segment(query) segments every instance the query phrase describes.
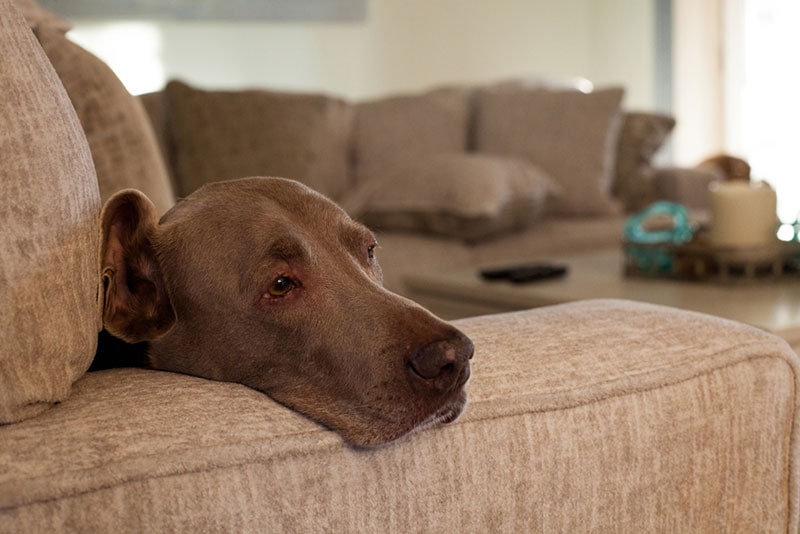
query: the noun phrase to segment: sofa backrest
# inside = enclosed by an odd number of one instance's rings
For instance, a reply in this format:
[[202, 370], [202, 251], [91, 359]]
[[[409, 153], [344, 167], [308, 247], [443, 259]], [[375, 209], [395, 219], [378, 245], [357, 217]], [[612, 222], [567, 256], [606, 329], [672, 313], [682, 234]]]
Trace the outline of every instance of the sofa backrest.
[[97, 182], [87, 141], [65, 90], [25, 19], [10, 0], [0, 0], [0, 180], [0, 363], [0, 423], [15, 422], [35, 415], [67, 397], [73, 384], [87, 369], [94, 355], [98, 329], [97, 296], [97, 239], [100, 202]]
[[615, 213], [620, 203], [631, 213], [653, 201], [653, 157], [667, 138], [676, 121], [664, 113], [627, 112], [621, 108], [622, 89], [603, 89], [587, 94], [571, 88], [508, 82], [479, 87], [451, 86], [415, 94], [395, 95], [354, 103], [319, 95], [288, 95], [266, 91], [205, 91], [172, 81], [164, 91], [141, 95], [178, 191], [184, 196], [208, 181], [257, 174], [277, 174], [297, 179], [346, 204], [348, 195], [374, 177], [398, 173], [399, 168], [426, 159], [470, 153], [522, 157], [547, 171], [568, 198], [555, 199], [562, 213], [581, 216]]
[[118, 191], [127, 188], [135, 188], [146, 194], [155, 205], [161, 215], [165, 213], [175, 201], [166, 166], [161, 156], [153, 130], [141, 102], [129, 93], [113, 71], [101, 60], [70, 40], [56, 28], [40, 25], [34, 32], [60, 78], [75, 109], [88, 140], [97, 175], [102, 202]]

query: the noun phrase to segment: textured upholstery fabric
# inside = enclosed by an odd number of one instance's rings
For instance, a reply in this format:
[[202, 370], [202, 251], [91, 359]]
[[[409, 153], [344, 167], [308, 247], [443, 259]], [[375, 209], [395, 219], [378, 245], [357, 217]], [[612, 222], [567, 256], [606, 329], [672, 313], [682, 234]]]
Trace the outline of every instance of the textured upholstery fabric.
[[619, 130], [620, 110], [624, 90], [615, 88], [600, 90], [588, 94], [575, 91], [554, 91], [546, 89], [518, 89], [507, 88], [502, 90], [480, 90], [476, 98], [475, 139], [476, 149], [481, 152], [524, 157], [545, 170], [563, 189], [563, 193], [553, 204], [555, 213], [566, 215], [602, 215], [614, 212], [618, 208], [610, 196]]
[[353, 137], [353, 148], [358, 182], [363, 183], [379, 178], [389, 169], [410, 164], [424, 157], [441, 154], [465, 152], [467, 147], [471, 91], [464, 88], [440, 88], [421, 94], [394, 96], [356, 104], [356, 116]]
[[187, 195], [207, 182], [249, 176], [280, 176], [297, 180], [334, 199], [338, 199], [351, 186], [348, 145], [352, 122], [352, 109], [345, 101], [321, 95], [304, 95], [253, 90], [249, 91], [203, 91], [179, 82], [170, 82], [166, 88], [171, 136], [174, 148], [175, 179], [180, 186], [180, 195]]
[[9, 0], [0, 1], [0, 156], [0, 292], [0, 424], [31, 417], [67, 397], [73, 382], [85, 372], [94, 354], [97, 333], [96, 296], [97, 285], [96, 256], [99, 197], [89, 149], [73, 108], [56, 75], [26, 22]]
[[97, 174], [102, 201], [107, 200], [113, 193], [126, 188], [135, 188], [146, 194], [162, 215], [174, 204], [174, 197], [165, 164], [160, 154], [154, 132], [140, 101], [128, 92], [110, 68], [98, 58], [66, 38], [61, 32], [48, 28], [39, 28], [36, 32], [40, 42], [59, 76], [76, 110], [88, 140]]
[[612, 191], [614, 195], [622, 201], [626, 210], [632, 212], [641, 209], [654, 199], [652, 179], [652, 159], [669, 135], [675, 125], [675, 119], [668, 115], [639, 112], [629, 112], [624, 115], [620, 136], [617, 146], [616, 167]]
[[467, 413], [457, 422], [373, 451], [351, 450], [334, 434], [242, 386], [138, 369], [91, 373], [77, 383], [74, 396], [41, 417], [0, 430], [0, 491], [0, 531], [246, 531], [337, 532], [584, 532], [783, 532], [797, 530], [797, 357], [782, 340], [746, 326], [666, 308], [615, 301], [592, 301], [511, 314], [470, 319], [455, 323], [474, 339], [476, 352]]
[[523, 229], [541, 217], [545, 209], [545, 200], [557, 190], [551, 179], [540, 169], [521, 159], [461, 153], [452, 153], [429, 156], [397, 167], [390, 167], [381, 175], [361, 184], [356, 192], [349, 198], [353, 205], [343, 204], [355, 217], [375, 230], [416, 231], [461, 239], [468, 242], [475, 242]]

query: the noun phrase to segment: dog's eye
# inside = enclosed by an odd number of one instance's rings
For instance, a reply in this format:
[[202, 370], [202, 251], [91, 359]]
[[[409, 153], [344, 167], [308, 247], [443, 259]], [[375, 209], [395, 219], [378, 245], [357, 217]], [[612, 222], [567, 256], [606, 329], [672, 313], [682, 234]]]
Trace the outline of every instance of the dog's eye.
[[267, 290], [270, 297], [279, 298], [286, 295], [298, 285], [290, 278], [286, 276], [280, 276], [274, 280]]
[[372, 244], [367, 247], [368, 257], [369, 261], [374, 261], [375, 257], [375, 250], [377, 246], [377, 244]]

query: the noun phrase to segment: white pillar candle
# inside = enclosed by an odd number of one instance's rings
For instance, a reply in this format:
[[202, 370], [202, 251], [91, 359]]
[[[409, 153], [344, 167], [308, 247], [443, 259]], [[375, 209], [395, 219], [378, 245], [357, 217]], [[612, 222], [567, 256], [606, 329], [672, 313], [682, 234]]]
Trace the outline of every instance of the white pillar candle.
[[711, 184], [710, 192], [711, 224], [709, 238], [713, 245], [729, 247], [749, 247], [770, 244], [776, 241], [777, 220], [776, 213], [776, 193], [768, 184], [761, 182], [752, 184], [743, 182], [720, 182]]

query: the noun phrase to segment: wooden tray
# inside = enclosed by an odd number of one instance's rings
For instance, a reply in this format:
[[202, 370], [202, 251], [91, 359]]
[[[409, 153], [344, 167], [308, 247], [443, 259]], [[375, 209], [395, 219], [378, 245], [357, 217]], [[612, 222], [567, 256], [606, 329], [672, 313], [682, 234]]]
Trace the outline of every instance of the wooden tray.
[[[705, 237], [701, 235], [689, 243], [681, 245], [663, 244], [644, 244], [628, 242], [622, 243], [625, 254], [624, 273], [629, 276], [669, 277], [691, 280], [745, 281], [797, 274], [797, 266], [793, 265], [800, 257], [800, 243], [776, 241], [769, 245], [741, 248], [712, 246]], [[641, 262], [641, 258], [649, 258], [651, 261]]]

